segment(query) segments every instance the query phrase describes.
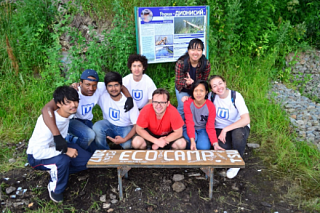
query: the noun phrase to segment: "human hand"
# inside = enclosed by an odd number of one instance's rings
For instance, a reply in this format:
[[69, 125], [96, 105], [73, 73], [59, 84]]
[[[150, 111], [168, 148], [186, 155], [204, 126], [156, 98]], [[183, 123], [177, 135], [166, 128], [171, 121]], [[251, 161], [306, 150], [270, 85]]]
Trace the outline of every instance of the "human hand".
[[152, 145], [152, 150], [156, 150], [159, 149], [159, 146], [155, 144]]
[[75, 89], [77, 92], [80, 85], [79, 83], [73, 83], [69, 86]]
[[218, 139], [223, 143], [226, 143], [226, 133], [227, 133], [223, 128], [222, 131], [221, 130], [219, 137], [218, 135]]
[[155, 144], [160, 147], [162, 148], [168, 144], [170, 143], [166, 141], [165, 138], [166, 137], [161, 137], [155, 140], [157, 141], [153, 144]]
[[189, 96], [183, 96], [181, 99], [182, 102], [184, 102], [188, 100], [189, 98]]
[[111, 141], [116, 144], [120, 144], [125, 142], [125, 139], [120, 136], [115, 136], [117, 137], [113, 138], [109, 136], [106, 137]]
[[53, 136], [54, 138], [54, 142], [56, 146], [56, 150], [59, 151], [61, 151], [61, 153], [66, 153], [68, 148], [67, 145], [67, 143], [65, 139], [60, 135]]
[[197, 150], [195, 141], [193, 140], [191, 140], [190, 149], [191, 150]]
[[72, 158], [76, 158], [78, 156], [78, 152], [77, 149], [71, 148], [70, 149], [68, 146], [67, 151], [65, 154]]
[[125, 103], [124, 110], [125, 108], [125, 112], [126, 112], [130, 111], [133, 107], [134, 106], [133, 99], [132, 97], [127, 97], [127, 99]]
[[188, 72], [187, 74], [187, 78], [183, 78], [186, 80], [186, 84], [189, 85], [191, 85], [194, 81], [190, 76]]
[[214, 150], [226, 150], [224, 149], [223, 148], [219, 146], [218, 142], [217, 142], [213, 144]]

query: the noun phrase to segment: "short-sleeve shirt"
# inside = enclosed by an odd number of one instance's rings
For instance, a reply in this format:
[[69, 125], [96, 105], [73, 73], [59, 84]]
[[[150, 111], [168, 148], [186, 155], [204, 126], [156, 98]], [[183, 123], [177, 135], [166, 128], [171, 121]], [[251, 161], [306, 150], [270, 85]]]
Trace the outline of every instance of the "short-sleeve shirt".
[[98, 82], [97, 89], [93, 95], [91, 96], [86, 96], [81, 93], [81, 89], [82, 88], [78, 87], [79, 100], [80, 98], [79, 103], [75, 117], [80, 119], [87, 120], [92, 120], [93, 118], [92, 110], [95, 105], [97, 104], [101, 94], [105, 91], [106, 91], [105, 83], [103, 82]]
[[134, 100], [134, 107], [130, 110], [126, 112], [125, 113], [124, 106], [127, 99], [121, 92], [122, 98], [118, 101], [114, 101], [111, 97], [107, 90], [100, 96], [98, 103], [99, 107], [100, 106], [103, 113], [103, 119], [107, 120], [114, 125], [123, 127], [136, 124], [137, 119], [139, 115], [139, 111], [135, 102]]
[[167, 135], [174, 130], [176, 130], [180, 128], [184, 125], [184, 123], [179, 113], [175, 107], [170, 104], [169, 105], [166, 110], [164, 115], [163, 115], [162, 119], [158, 120], [152, 104], [149, 104], [144, 107], [140, 112], [140, 114], [137, 121], [137, 125], [143, 128], [147, 128], [150, 131], [155, 135], [161, 136], [163, 135]]
[[[232, 124], [240, 119], [240, 116], [249, 112], [242, 95], [236, 91], [236, 95], [235, 104], [237, 108], [233, 105], [231, 98], [231, 90], [229, 90], [229, 93], [227, 97], [223, 99], [219, 98], [218, 94], [215, 96], [214, 103], [216, 110], [215, 128], [222, 129]], [[208, 96], [210, 100], [211, 98], [211, 94], [210, 92]], [[248, 127], [250, 128], [250, 126], [248, 123]]]
[[133, 78], [133, 74], [129, 74], [123, 78], [123, 85], [126, 87], [137, 104], [139, 109], [143, 108], [148, 102], [148, 100], [152, 99], [152, 93], [157, 89], [153, 81], [148, 75], [144, 74], [139, 82], [136, 82]]
[[[41, 114], [38, 118], [35, 128], [31, 137], [28, 144], [27, 153], [33, 155], [34, 158], [38, 160], [43, 159], [48, 159], [56, 156], [62, 153], [60, 152], [62, 151], [57, 151], [55, 145], [53, 136], [51, 132], [44, 122], [42, 115]], [[57, 128], [58, 128], [62, 137], [65, 138], [67, 135], [69, 124], [69, 120], [75, 116], [71, 115], [67, 118], [60, 116], [56, 110], [54, 113], [55, 115]]]

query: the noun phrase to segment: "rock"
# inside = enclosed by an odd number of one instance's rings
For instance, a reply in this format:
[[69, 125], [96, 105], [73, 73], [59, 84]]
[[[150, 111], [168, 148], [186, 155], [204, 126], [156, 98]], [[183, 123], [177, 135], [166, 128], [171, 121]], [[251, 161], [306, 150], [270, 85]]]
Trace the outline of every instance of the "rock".
[[106, 195], [102, 195], [100, 198], [101, 203], [102, 202], [106, 202]]
[[235, 191], [239, 191], [239, 187], [235, 185], [237, 184], [235, 183], [234, 183], [231, 188]]
[[153, 206], [148, 206], [147, 209], [148, 212], [152, 212], [153, 210]]
[[110, 208], [111, 204], [109, 203], [103, 203], [103, 208], [106, 209]]
[[16, 187], [11, 186], [7, 188], [6, 189], [6, 194], [10, 194], [17, 189], [16, 188]]
[[181, 192], [186, 188], [184, 184], [181, 182], [175, 182], [172, 186], [173, 191], [180, 192]]
[[113, 209], [108, 209], [107, 212], [110, 213], [108, 212], [113, 212]]
[[291, 115], [291, 118], [296, 119], [297, 117], [297, 115]]
[[260, 147], [260, 145], [255, 143], [247, 143], [247, 145], [250, 149], [251, 148], [255, 149]]
[[115, 195], [111, 193], [110, 192], [110, 196], [109, 194], [111, 200], [116, 199], [116, 195]]
[[115, 199], [111, 200], [112, 205], [113, 204], [115, 204], [119, 201]]
[[177, 182], [178, 181], [184, 180], [184, 175], [180, 174], [174, 174], [173, 179], [173, 181]]
[[9, 158], [9, 163], [15, 163], [17, 161], [13, 158], [11, 158], [10, 160]]
[[192, 177], [197, 177], [202, 175], [199, 173], [192, 173], [187, 176]]
[[261, 202], [261, 205], [267, 207], [272, 207], [272, 205], [266, 202]]

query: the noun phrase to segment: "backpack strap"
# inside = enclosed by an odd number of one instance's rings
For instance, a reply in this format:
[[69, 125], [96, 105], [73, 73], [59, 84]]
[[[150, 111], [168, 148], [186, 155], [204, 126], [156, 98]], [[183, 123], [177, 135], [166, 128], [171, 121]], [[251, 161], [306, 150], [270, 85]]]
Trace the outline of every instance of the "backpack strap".
[[215, 98], [216, 94], [212, 92], [211, 93], [211, 102], [214, 103]]
[[236, 92], [237, 91], [231, 90], [231, 100], [235, 108], [237, 109], [236, 104], [235, 106]]

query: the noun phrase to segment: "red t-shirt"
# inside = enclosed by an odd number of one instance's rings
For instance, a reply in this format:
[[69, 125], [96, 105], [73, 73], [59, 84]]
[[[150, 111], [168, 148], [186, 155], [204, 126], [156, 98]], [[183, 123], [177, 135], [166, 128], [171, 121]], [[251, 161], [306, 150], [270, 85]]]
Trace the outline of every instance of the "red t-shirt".
[[153, 104], [148, 104], [141, 110], [136, 124], [142, 128], [146, 128], [151, 131], [154, 135], [158, 135], [160, 136], [169, 134], [171, 132], [180, 128], [184, 125], [184, 122], [181, 117], [178, 111], [175, 107], [170, 104], [167, 108], [164, 115], [163, 115], [162, 119], [158, 120], [156, 117], [156, 114], [153, 108]]

